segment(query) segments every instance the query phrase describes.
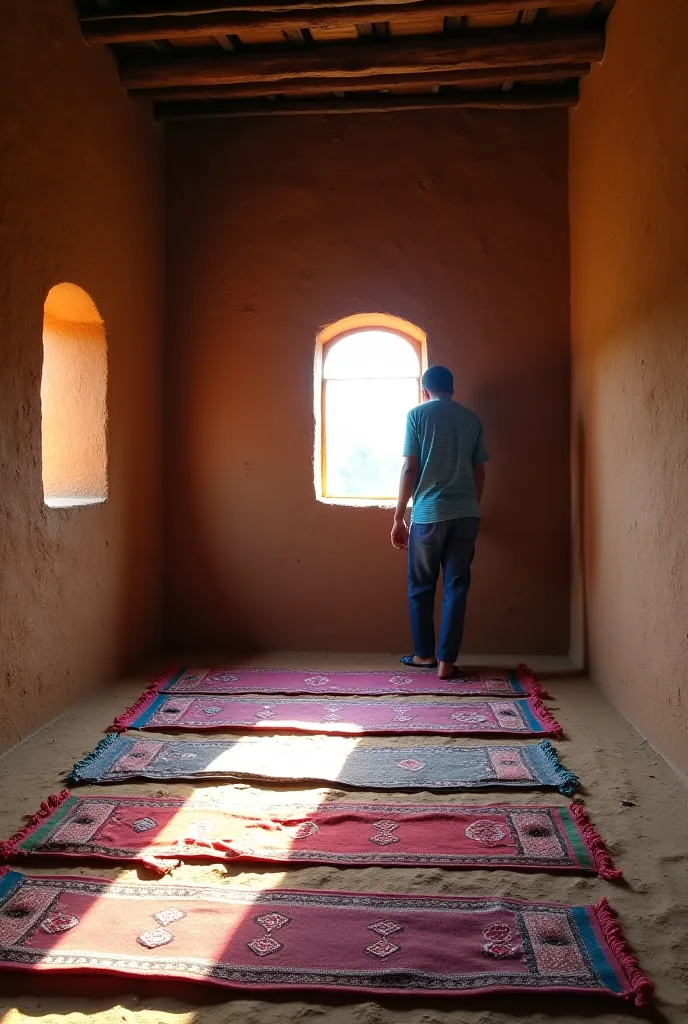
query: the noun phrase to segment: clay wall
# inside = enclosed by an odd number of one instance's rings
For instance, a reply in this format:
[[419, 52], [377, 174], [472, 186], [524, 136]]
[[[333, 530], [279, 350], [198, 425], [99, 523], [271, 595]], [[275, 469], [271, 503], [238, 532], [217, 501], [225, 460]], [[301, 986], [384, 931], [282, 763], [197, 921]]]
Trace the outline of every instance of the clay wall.
[[[70, 0], [13, 0], [3, 5], [3, 30], [0, 39], [0, 197], [0, 366], [0, 747], [7, 747], [151, 650], [159, 633], [161, 408], [162, 260], [164, 182], [161, 139], [148, 111], [135, 107], [119, 87], [113, 58], [105, 50], [84, 45]], [[108, 349], [108, 499], [104, 504], [54, 509], [44, 505], [41, 466], [41, 383], [44, 304], [51, 287], [63, 283], [75, 284], [90, 296], [104, 322]]]
[[570, 168], [573, 370], [574, 541], [573, 546], [573, 648], [580, 662], [587, 661], [595, 682], [663, 755], [682, 771], [688, 771], [688, 434], [688, 137], [685, 128], [688, 111], [688, 8], [682, 0], [619, 0], [608, 23], [606, 58], [583, 86], [580, 107], [571, 115]]
[[354, 313], [384, 311], [402, 317], [427, 331], [430, 362], [447, 363], [455, 372], [457, 397], [483, 417], [491, 458], [465, 649], [486, 652], [563, 652], [569, 643], [569, 292], [566, 113], [559, 111], [515, 113], [453, 111], [364, 117], [315, 117], [190, 123], [171, 127], [168, 140], [168, 399], [166, 591], [169, 641], [192, 650], [213, 647], [405, 651], [408, 647], [403, 556], [390, 547], [391, 510], [318, 504], [313, 487], [313, 362], [316, 333], [322, 325]]

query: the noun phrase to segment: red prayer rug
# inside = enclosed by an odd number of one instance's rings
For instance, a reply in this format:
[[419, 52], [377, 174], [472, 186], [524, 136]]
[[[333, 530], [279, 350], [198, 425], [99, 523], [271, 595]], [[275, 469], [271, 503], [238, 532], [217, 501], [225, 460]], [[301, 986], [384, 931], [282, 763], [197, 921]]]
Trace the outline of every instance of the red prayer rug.
[[135, 777], [162, 780], [229, 778], [238, 781], [254, 780], [285, 783], [326, 782], [366, 789], [412, 789], [531, 788], [555, 788], [570, 796], [580, 785], [577, 776], [562, 765], [552, 744], [547, 739], [537, 744], [460, 746], [455, 744], [394, 747], [360, 746], [354, 740], [331, 737], [242, 737], [234, 741], [156, 739], [110, 733], [72, 769], [71, 780], [77, 782], [117, 782]]
[[649, 1000], [653, 985], [642, 973], [605, 898], [593, 906], [569, 906], [504, 898], [436, 897], [294, 890], [257, 891], [160, 883], [120, 883], [74, 876], [29, 876], [5, 870], [0, 880], [0, 969], [61, 972], [66, 971], [181, 979], [239, 989], [347, 991], [351, 993], [461, 996], [482, 992], [547, 992], [614, 995], [643, 1007]]
[[112, 726], [115, 731], [123, 731], [128, 728], [157, 730], [174, 728], [194, 730], [219, 729], [280, 730], [335, 733], [344, 735], [386, 733], [419, 733], [545, 735], [560, 737], [564, 731], [545, 704], [538, 698], [460, 703], [429, 701], [398, 702], [379, 699], [374, 701], [301, 698], [264, 698], [157, 694], [149, 691], [116, 719]]
[[180, 669], [163, 675], [150, 686], [151, 690], [177, 694], [203, 694], [230, 695], [247, 693], [303, 694], [330, 694], [371, 696], [391, 694], [442, 694], [450, 696], [518, 697], [527, 696], [546, 698], [548, 693], [538, 684], [529, 668], [522, 663], [513, 671], [499, 671], [471, 672], [452, 680], [440, 680], [434, 671], [406, 669], [395, 671], [352, 672], [320, 670], [296, 670], [256, 668]]
[[579, 803], [567, 807], [532, 805], [471, 805], [355, 803], [328, 803], [315, 806], [291, 806], [287, 817], [283, 809], [259, 815], [244, 808], [223, 806], [212, 800], [124, 796], [80, 798], [65, 791], [49, 798], [24, 827], [0, 847], [0, 860], [22, 856], [91, 857], [122, 861], [139, 861], [162, 873], [186, 859], [241, 860], [331, 864], [341, 866], [392, 866], [556, 870], [595, 873], [607, 879], [620, 878], [603, 841]]

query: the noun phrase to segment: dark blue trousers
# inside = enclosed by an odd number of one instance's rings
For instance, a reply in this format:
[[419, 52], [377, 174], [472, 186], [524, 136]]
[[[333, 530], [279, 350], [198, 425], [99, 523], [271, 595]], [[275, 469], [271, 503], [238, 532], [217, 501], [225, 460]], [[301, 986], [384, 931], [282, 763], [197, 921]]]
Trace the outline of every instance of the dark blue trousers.
[[[408, 550], [408, 599], [415, 655], [453, 663], [457, 660], [462, 641], [468, 593], [471, 579], [471, 568], [479, 526], [479, 518], [467, 517], [436, 523], [411, 525]], [[439, 645], [435, 648], [434, 611], [436, 588], [441, 567], [442, 571], [444, 594]]]

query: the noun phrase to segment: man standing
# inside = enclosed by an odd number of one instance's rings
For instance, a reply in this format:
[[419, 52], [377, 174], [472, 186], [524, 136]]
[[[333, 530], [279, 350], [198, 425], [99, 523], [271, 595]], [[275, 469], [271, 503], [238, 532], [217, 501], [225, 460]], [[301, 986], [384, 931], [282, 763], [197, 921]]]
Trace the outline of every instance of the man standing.
[[[396, 549], [408, 549], [408, 595], [414, 653], [400, 660], [404, 665], [437, 669], [439, 678], [449, 679], [459, 674], [455, 665], [461, 645], [472, 564], [479, 525], [479, 506], [484, 489], [485, 465], [489, 458], [484, 442], [482, 423], [473, 412], [453, 400], [454, 386], [452, 373], [444, 366], [432, 366], [422, 377], [424, 403], [408, 412], [403, 465], [391, 539]], [[440, 566], [443, 570], [444, 595], [439, 646], [435, 647], [434, 611], [435, 595]], [[410, 532], [404, 519], [411, 496], [413, 500]]]

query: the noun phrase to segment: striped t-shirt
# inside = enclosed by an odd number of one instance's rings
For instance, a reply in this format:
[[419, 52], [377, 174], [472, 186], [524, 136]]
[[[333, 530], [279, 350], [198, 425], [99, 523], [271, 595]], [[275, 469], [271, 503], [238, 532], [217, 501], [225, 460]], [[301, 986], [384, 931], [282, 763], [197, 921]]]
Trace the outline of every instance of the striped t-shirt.
[[419, 463], [419, 476], [413, 495], [412, 523], [434, 523], [458, 518], [479, 516], [474, 477], [474, 464], [488, 461], [489, 457], [483, 439], [483, 429], [480, 419], [469, 409], [449, 399], [432, 399], [411, 410], [407, 417], [403, 456], [415, 456]]

